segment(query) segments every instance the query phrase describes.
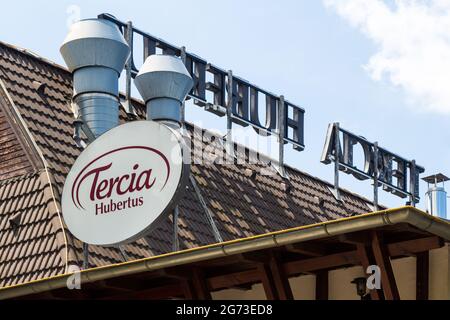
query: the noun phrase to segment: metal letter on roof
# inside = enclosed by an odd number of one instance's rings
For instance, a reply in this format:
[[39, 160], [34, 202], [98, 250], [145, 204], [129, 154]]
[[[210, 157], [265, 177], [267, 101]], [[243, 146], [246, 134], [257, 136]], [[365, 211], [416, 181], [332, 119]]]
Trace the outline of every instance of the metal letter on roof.
[[[338, 123], [329, 124], [321, 159], [321, 163], [328, 164], [335, 161], [335, 191], [339, 200], [339, 170], [349, 174], [360, 180], [372, 179], [374, 186], [374, 207], [377, 208], [378, 204], [378, 188], [380, 184], [384, 190], [402, 198], [409, 197], [411, 205], [415, 205], [420, 199], [419, 194], [419, 175], [425, 171], [423, 167], [416, 165], [415, 160], [409, 161], [379, 146], [377, 142], [373, 143], [344, 129], [340, 128]], [[354, 163], [354, 145], [361, 145], [364, 161], [362, 167]], [[409, 177], [409, 185], [407, 182], [407, 177]]]

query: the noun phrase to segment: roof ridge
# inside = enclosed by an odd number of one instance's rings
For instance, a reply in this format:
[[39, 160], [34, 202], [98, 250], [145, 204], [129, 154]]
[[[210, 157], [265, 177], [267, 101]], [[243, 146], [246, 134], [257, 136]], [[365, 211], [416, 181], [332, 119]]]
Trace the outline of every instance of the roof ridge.
[[67, 73], [71, 73], [70, 72], [66, 67], [48, 59], [33, 51], [22, 47], [20, 46], [4, 42], [0, 40], [0, 46], [2, 46], [7, 48], [18, 52], [25, 55], [38, 61], [57, 68]]
[[[29, 161], [34, 170], [40, 170], [43, 166], [43, 158], [40, 156], [38, 148], [34, 140], [34, 136], [32, 135], [24, 121], [20, 112], [16, 107], [14, 102], [1, 76], [0, 77], [0, 107], [4, 112], [6, 119], [13, 131]], [[0, 71], [2, 70], [0, 65]]]

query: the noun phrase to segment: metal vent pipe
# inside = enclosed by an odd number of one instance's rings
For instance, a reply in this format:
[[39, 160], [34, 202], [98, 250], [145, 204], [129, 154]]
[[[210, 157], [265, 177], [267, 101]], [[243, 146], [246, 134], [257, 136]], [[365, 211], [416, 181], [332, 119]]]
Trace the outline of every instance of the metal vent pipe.
[[61, 54], [69, 69], [73, 74], [73, 101], [77, 106], [82, 119], [95, 136], [99, 136], [108, 130], [118, 125], [119, 121], [119, 102], [118, 79], [130, 54], [130, 49], [119, 29], [114, 23], [103, 19], [85, 19], [73, 24], [60, 49]]
[[443, 187], [435, 186], [431, 186], [426, 193], [427, 205], [427, 211], [434, 216], [442, 218], [447, 219], [447, 193]]
[[169, 55], [151, 55], [145, 61], [134, 81], [136, 87], [146, 103], [147, 111], [147, 119], [150, 120], [165, 122], [179, 127], [181, 122], [181, 112], [182, 104], [193, 85], [193, 81], [185, 66], [180, 58]]
[[[447, 220], [447, 194], [444, 187], [444, 183], [450, 180], [448, 177], [441, 173], [422, 178], [428, 185], [428, 190], [426, 193], [426, 202], [427, 212], [434, 216], [442, 218]], [[441, 186], [438, 186], [438, 183], [441, 183]]]

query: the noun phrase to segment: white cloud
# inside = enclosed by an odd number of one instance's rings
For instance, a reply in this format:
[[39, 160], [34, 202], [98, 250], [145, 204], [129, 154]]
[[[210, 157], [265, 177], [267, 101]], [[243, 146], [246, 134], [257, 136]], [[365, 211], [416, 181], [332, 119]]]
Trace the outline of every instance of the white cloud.
[[333, 9], [352, 26], [358, 29], [376, 44], [377, 51], [364, 66], [374, 80], [386, 79], [396, 86], [403, 88], [415, 106], [422, 106], [424, 110], [450, 114], [450, 0], [324, 0], [325, 6]]

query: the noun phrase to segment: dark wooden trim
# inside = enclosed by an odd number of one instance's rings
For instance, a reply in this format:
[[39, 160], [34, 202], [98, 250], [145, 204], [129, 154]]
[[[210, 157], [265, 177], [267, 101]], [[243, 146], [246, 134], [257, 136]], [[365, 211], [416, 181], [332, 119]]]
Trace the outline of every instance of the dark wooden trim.
[[307, 242], [303, 242], [301, 243], [297, 243], [291, 244], [286, 246], [286, 250], [290, 252], [299, 253], [308, 256], [314, 257], [318, 257], [326, 255], [326, 247], [320, 244]]
[[174, 279], [183, 280], [187, 280], [192, 278], [192, 272], [191, 268], [179, 267], [176, 267], [172, 268], [167, 268], [156, 270], [155, 271], [156, 274], [160, 277], [170, 278]]
[[155, 287], [134, 292], [125, 293], [120, 295], [108, 296], [100, 299], [104, 300], [156, 300], [165, 299], [173, 297], [180, 297], [184, 295], [183, 288], [178, 284], [170, 284], [168, 285]]
[[106, 289], [108, 289], [121, 292], [127, 292], [135, 290], [137, 288], [133, 285], [135, 284], [130, 284], [129, 285], [127, 281], [112, 281], [117, 279], [105, 279], [107, 280], [102, 280], [97, 282], [99, 287]]
[[348, 251], [350, 252], [345, 252], [333, 254], [321, 257], [300, 260], [288, 262], [284, 264], [284, 269], [285, 273], [289, 276], [294, 276], [302, 273], [315, 271], [325, 269], [329, 269], [347, 265], [354, 265], [359, 263], [357, 258], [356, 251]]
[[371, 245], [376, 264], [377, 264], [380, 269], [381, 273], [381, 285], [383, 290], [384, 296], [386, 300], [400, 300], [400, 298], [396, 282], [391, 263], [387, 249], [380, 238], [380, 235], [375, 231], [371, 232], [372, 243]]
[[343, 234], [338, 236], [338, 240], [341, 242], [351, 244], [357, 245], [358, 244], [370, 244], [370, 238], [366, 232], [362, 233], [363, 232], [355, 232], [353, 233]]
[[329, 296], [329, 276], [328, 271], [324, 270], [317, 272], [316, 277], [316, 285], [315, 294], [316, 300], [328, 300]]
[[388, 244], [387, 248], [391, 257], [403, 256], [414, 256], [415, 254], [439, 248], [444, 245], [444, 241], [440, 238], [436, 236], [421, 238], [417, 239], [399, 242], [391, 244]]
[[428, 300], [429, 296], [429, 252], [425, 251], [417, 254], [416, 261], [416, 300]]
[[254, 252], [250, 252], [238, 254], [237, 257], [244, 262], [257, 263], [268, 263], [270, 262], [270, 258], [267, 252], [263, 251], [256, 251]]

